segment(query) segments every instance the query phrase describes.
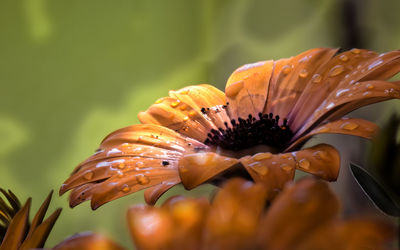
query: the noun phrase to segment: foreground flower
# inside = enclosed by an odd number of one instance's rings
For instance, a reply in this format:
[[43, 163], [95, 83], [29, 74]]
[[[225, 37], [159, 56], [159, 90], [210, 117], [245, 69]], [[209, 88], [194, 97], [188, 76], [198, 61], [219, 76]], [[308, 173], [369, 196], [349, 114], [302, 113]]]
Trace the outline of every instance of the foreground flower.
[[369, 104], [400, 97], [400, 82], [383, 82], [400, 71], [400, 51], [394, 51], [379, 55], [371, 51], [356, 49], [335, 55], [338, 50], [322, 48], [310, 50], [292, 58], [254, 63], [239, 68], [229, 77], [224, 93], [209, 85], [189, 86], [177, 91], [170, 91], [169, 97], [161, 98], [146, 111], [139, 114], [139, 119], [144, 124], [131, 126], [115, 131], [106, 137], [95, 154], [77, 166], [70, 178], [61, 186], [60, 195], [71, 189], [70, 205], [74, 206], [90, 199], [93, 210], [107, 202], [145, 188], [145, 200], [153, 205], [160, 195], [176, 184], [182, 183], [189, 190], [205, 182], [217, 184], [226, 177], [238, 175], [266, 184], [269, 199], [274, 197], [287, 181], [293, 178], [296, 168], [330, 181], [337, 180], [340, 161], [338, 152], [331, 146], [323, 144], [301, 150], [301, 146], [314, 135], [322, 133], [337, 133], [372, 138], [378, 127], [369, 121], [352, 118], [340, 118], [351, 111]]
[[21, 207], [20, 201], [18, 199], [10, 190], [8, 192], [0, 188], [0, 191], [5, 197], [9, 204], [9, 206], [0, 196], [0, 233], [1, 239], [0, 250], [12, 250], [17, 249], [21, 250], [25, 249], [40, 248], [44, 246], [45, 242], [57, 219], [61, 211], [61, 207], [51, 214], [48, 218], [43, 221], [45, 215], [51, 200], [52, 192], [51, 192], [43, 203], [34, 217], [31, 223], [29, 223], [29, 213], [31, 202], [31, 198], [28, 199], [25, 204]]
[[[266, 190], [261, 183], [254, 183], [237, 178], [227, 181], [222, 189], [218, 191], [211, 204], [205, 199], [197, 198], [172, 197], [160, 207], [137, 205], [130, 208], [127, 217], [131, 236], [137, 248], [145, 250], [154, 249], [252, 249], [350, 249], [383, 249], [384, 245], [393, 238], [394, 234], [393, 228], [389, 225], [376, 220], [361, 218], [344, 220], [338, 218], [340, 204], [337, 198], [331, 191], [326, 182], [309, 178], [288, 186], [279, 194], [270, 207], [265, 208], [267, 195]], [[57, 250], [70, 249], [66, 246], [73, 246], [77, 249], [95, 249], [87, 247], [98, 238], [103, 239], [96, 242], [98, 247], [115, 245], [108, 240], [93, 236], [84, 238], [75, 237], [69, 239], [58, 245]]]

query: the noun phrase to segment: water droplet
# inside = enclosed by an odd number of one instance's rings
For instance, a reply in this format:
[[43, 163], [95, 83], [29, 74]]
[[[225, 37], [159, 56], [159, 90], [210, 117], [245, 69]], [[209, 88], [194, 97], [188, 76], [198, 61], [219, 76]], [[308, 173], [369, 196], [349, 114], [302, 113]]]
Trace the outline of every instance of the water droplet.
[[123, 163], [121, 163], [116, 166], [120, 169], [121, 169], [125, 168], [125, 164]]
[[291, 158], [291, 154], [289, 153], [285, 153], [287, 154], [280, 154], [280, 158], [285, 159]]
[[384, 92], [385, 94], [391, 97], [400, 97], [400, 91], [397, 90], [393, 88], [389, 88], [391, 89], [386, 89]]
[[131, 189], [127, 184], [123, 184], [121, 187], [121, 191], [125, 193], [129, 192]]
[[331, 130], [330, 129], [329, 127], [322, 126], [324, 127], [320, 127], [317, 132], [321, 133], [325, 133]]
[[361, 50], [357, 48], [355, 48], [350, 51], [354, 54], [360, 54], [361, 52]]
[[176, 101], [171, 103], [170, 106], [173, 108], [175, 108], [179, 105], [180, 101], [178, 100]]
[[252, 160], [253, 159], [257, 161], [259, 161], [265, 159], [270, 159], [272, 157], [272, 153], [267, 152], [265, 153], [258, 153], [252, 156]]
[[338, 90], [336, 93], [336, 97], [340, 97], [341, 96], [347, 92], [351, 90], [349, 89], [340, 89], [342, 90]]
[[330, 109], [336, 105], [332, 102], [330, 103], [326, 106], [326, 109]]
[[83, 177], [85, 178], [83, 179], [90, 180], [92, 179], [94, 174], [92, 173], [94, 172], [90, 171], [86, 173], [85, 173]]
[[319, 74], [314, 74], [311, 80], [312, 80], [313, 83], [320, 83], [322, 79], [322, 76]]
[[374, 86], [372, 84], [368, 84], [367, 83], [366, 88], [370, 90], [374, 89]]
[[124, 176], [123, 172], [118, 170], [116, 175], [118, 178], [122, 178]]
[[326, 151], [317, 151], [313, 153], [313, 155], [316, 159], [323, 160], [327, 160], [329, 159], [328, 154]]
[[292, 70], [292, 65], [286, 65], [282, 67], [282, 73], [286, 75], [290, 73]]
[[228, 86], [227, 87], [225, 91], [226, 95], [226, 96], [231, 97], [233, 97], [237, 95], [243, 87], [243, 81], [240, 81], [233, 83]]
[[358, 126], [359, 128], [359, 125], [353, 122], [346, 122], [342, 124], [340, 128], [343, 129], [351, 131], [357, 128]]
[[308, 71], [306, 69], [302, 69], [299, 74], [299, 77], [304, 78], [306, 78], [308, 75]]
[[144, 165], [144, 163], [140, 161], [136, 162], [135, 166], [136, 164], [136, 167], [142, 168]]
[[270, 170], [266, 167], [268, 166], [263, 165], [259, 162], [255, 162], [251, 164], [249, 164], [249, 168], [250, 166], [254, 171], [263, 176], [267, 175], [269, 171]]
[[344, 54], [340, 56], [339, 59], [340, 60], [344, 62], [348, 61], [349, 59], [347, 55]]
[[149, 177], [148, 177], [145, 175], [140, 174], [136, 176], [136, 180], [139, 184], [144, 185], [148, 184], [150, 181]]
[[179, 109], [183, 111], [187, 109], [188, 106], [186, 104], [182, 104]]
[[310, 165], [310, 162], [306, 159], [301, 159], [298, 163], [299, 167], [306, 170], [309, 169]]
[[344, 66], [342, 65], [337, 65], [335, 66], [330, 70], [329, 75], [330, 77], [334, 77], [340, 74], [344, 71]]
[[183, 121], [188, 121], [189, 119], [188, 115], [187, 117], [186, 115], [183, 119]]
[[189, 117], [193, 117], [197, 115], [197, 112], [193, 110], [192, 110], [188, 113]]
[[373, 68], [378, 66], [383, 63], [383, 60], [381, 59], [378, 60], [372, 63], [368, 66], [368, 70], [374, 69]]
[[293, 167], [289, 165], [284, 163], [285, 164], [281, 164], [280, 167], [282, 169], [286, 172], [288, 173], [292, 172], [293, 168]]
[[368, 96], [372, 94], [372, 92], [368, 91], [367, 91], [363, 93], [363, 96]]

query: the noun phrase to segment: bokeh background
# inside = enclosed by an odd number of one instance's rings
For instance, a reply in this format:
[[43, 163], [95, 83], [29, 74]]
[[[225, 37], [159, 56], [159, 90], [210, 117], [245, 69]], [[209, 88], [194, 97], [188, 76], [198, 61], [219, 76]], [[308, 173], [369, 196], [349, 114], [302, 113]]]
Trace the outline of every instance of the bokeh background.
[[[247, 0], [208, 0], [198, 1], [176, 0], [124, 0], [116, 1], [94, 0], [81, 1], [19, 0], [0, 0], [0, 187], [11, 189], [24, 200], [29, 196], [33, 197], [33, 210], [37, 208], [51, 189], [57, 190], [78, 163], [93, 153], [104, 136], [114, 130], [138, 122], [136, 114], [170, 91], [190, 84], [211, 83], [222, 89], [230, 73], [240, 65], [260, 60], [288, 57], [314, 47], [362, 47], [382, 52], [400, 48], [400, 1], [346, 0]], [[67, 196], [54, 196], [50, 210], [63, 206], [63, 211], [47, 243], [49, 248], [72, 233], [90, 230], [106, 233], [125, 246], [131, 246], [124, 217], [126, 209], [131, 204], [144, 202], [140, 192], [105, 205], [93, 213], [87, 202], [73, 209], [68, 208]], [[348, 174], [348, 168], [343, 166], [339, 180], [333, 186], [344, 200], [344, 208], [347, 214], [363, 213], [368, 210], [379, 214]], [[355, 138], [327, 136], [316, 140], [328, 141], [341, 150], [344, 164], [350, 160], [363, 164], [364, 141]], [[358, 110], [357, 115], [382, 124], [392, 111], [400, 113], [400, 101], [392, 101]], [[189, 195], [208, 195], [209, 187], [204, 186]], [[178, 186], [168, 194], [189, 193]]]

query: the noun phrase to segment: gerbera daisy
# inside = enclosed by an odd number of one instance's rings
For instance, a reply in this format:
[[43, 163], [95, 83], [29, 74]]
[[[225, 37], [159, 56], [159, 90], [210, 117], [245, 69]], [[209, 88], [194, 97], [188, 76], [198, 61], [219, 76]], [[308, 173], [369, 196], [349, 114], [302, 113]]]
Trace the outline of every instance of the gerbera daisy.
[[48, 196], [39, 209], [31, 223], [29, 221], [29, 214], [31, 202], [31, 198], [30, 197], [22, 207], [19, 200], [10, 190], [6, 191], [0, 188], [0, 192], [4, 195], [9, 204], [0, 197], [0, 250], [12, 250], [17, 249], [21, 250], [26, 249], [39, 248], [43, 247], [48, 236], [60, 214], [61, 208], [58, 209], [51, 214], [47, 219], [43, 220], [51, 200], [52, 191]]
[[[137, 205], [129, 208], [127, 219], [133, 241], [138, 249], [277, 249], [382, 249], [394, 236], [393, 227], [375, 219], [365, 218], [339, 219], [340, 203], [326, 182], [311, 178], [303, 179], [296, 183], [286, 186], [269, 207], [265, 208], [268, 195], [267, 188], [261, 183], [256, 183], [235, 178], [226, 182], [222, 189], [218, 191], [211, 203], [205, 198], [196, 198], [173, 197], [169, 199], [160, 207]], [[58, 245], [60, 250], [67, 246], [73, 246], [77, 249], [85, 249], [95, 240], [83, 237], [79, 239], [71, 238]], [[109, 241], [101, 240], [96, 246], [100, 247], [114, 245]]]
[[90, 199], [93, 210], [109, 201], [145, 188], [146, 203], [154, 204], [161, 194], [173, 186], [182, 183], [188, 190], [206, 182], [218, 184], [220, 180], [230, 176], [239, 175], [270, 186], [268, 198], [273, 198], [286, 182], [293, 178], [295, 169], [299, 169], [329, 181], [337, 180], [340, 162], [339, 154], [331, 145], [322, 144], [300, 150], [303, 144], [314, 135], [322, 133], [336, 133], [371, 138], [378, 128], [375, 124], [365, 120], [353, 118], [341, 118], [346, 114], [355, 109], [369, 104], [400, 97], [400, 82], [390, 82], [384, 81], [400, 71], [400, 50], [379, 54], [372, 51], [356, 49], [337, 54], [337, 49], [316, 48], [291, 58], [258, 62], [240, 67], [228, 79], [224, 93], [216, 88], [206, 84], [186, 87], [177, 91], [170, 91], [169, 96], [159, 99], [147, 111], [139, 113], [139, 119], [143, 124], [130, 126], [113, 132], [104, 139], [96, 153], [76, 167], [71, 176], [61, 187], [60, 194], [72, 189], [70, 200], [71, 207]]

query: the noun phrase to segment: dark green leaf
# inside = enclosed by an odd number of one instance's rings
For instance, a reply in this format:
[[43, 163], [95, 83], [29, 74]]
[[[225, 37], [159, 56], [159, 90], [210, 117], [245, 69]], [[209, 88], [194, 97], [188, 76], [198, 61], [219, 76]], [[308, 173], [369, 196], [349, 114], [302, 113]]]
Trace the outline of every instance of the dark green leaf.
[[388, 215], [393, 216], [400, 217], [400, 209], [389, 195], [381, 185], [367, 172], [362, 168], [350, 162], [350, 168], [353, 175], [356, 180], [363, 190], [379, 209]]

